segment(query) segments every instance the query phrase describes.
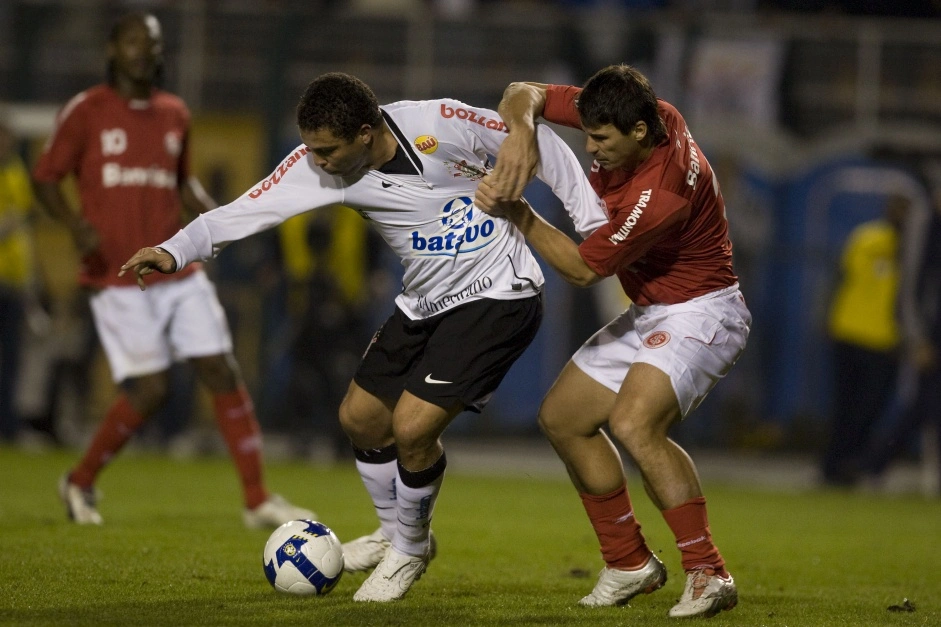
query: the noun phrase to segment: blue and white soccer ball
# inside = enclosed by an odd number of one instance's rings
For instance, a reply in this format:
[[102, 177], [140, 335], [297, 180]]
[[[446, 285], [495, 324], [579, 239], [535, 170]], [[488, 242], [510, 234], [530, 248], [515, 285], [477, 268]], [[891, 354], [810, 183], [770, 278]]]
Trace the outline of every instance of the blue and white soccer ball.
[[298, 595], [324, 595], [331, 591], [340, 579], [344, 568], [344, 557], [341, 543], [332, 530], [321, 523], [310, 520], [294, 520], [279, 526], [269, 537], [263, 553], [263, 562], [265, 574], [270, 584], [278, 591]]

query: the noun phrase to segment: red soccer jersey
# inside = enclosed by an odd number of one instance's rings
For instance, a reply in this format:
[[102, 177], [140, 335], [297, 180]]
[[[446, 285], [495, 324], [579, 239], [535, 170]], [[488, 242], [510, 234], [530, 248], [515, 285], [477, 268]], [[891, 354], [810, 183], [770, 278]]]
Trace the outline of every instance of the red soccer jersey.
[[[59, 113], [55, 127], [34, 170], [35, 180], [55, 183], [70, 173], [76, 174], [83, 216], [99, 233], [100, 243], [98, 250], [84, 258], [79, 280], [84, 285], [99, 288], [107, 286], [136, 284], [133, 273], [118, 278], [119, 267], [140, 248], [164, 241], [176, 233], [182, 226], [180, 186], [189, 176], [188, 130], [190, 115], [183, 101], [168, 92], [155, 89], [148, 100], [126, 100], [108, 85], [99, 85], [78, 94]], [[189, 267], [173, 275], [154, 274], [147, 278], [149, 283], [180, 279], [196, 270]]]
[[[597, 274], [604, 276], [617, 275], [627, 296], [637, 305], [674, 304], [735, 284], [737, 279], [732, 267], [732, 251], [723, 199], [711, 167], [691, 137], [684, 119], [672, 105], [660, 100], [659, 113], [666, 126], [668, 136], [636, 170], [629, 172], [624, 170], [606, 171], [594, 163], [589, 177], [592, 186], [604, 202], [609, 222], [590, 235], [578, 248], [582, 258]], [[549, 85], [543, 117], [551, 122], [582, 129], [575, 102], [581, 88]]]

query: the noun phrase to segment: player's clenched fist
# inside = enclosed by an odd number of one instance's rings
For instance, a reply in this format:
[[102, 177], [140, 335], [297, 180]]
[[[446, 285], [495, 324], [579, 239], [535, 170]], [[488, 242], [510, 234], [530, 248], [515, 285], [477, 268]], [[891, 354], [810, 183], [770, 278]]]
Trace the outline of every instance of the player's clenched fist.
[[158, 247], [145, 247], [140, 250], [121, 266], [118, 276], [123, 276], [128, 270], [132, 270], [136, 275], [138, 284], [143, 291], [147, 288], [142, 277], [156, 271], [166, 274], [174, 273], [177, 269], [175, 259], [163, 249]]

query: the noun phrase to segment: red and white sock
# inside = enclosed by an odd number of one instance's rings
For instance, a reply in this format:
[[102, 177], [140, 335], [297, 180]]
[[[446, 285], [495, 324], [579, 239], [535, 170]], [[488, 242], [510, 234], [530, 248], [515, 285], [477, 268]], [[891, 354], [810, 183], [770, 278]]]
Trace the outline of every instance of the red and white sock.
[[212, 397], [217, 424], [234, 462], [242, 485], [246, 508], [254, 509], [268, 499], [268, 494], [263, 482], [261, 449], [262, 445], [261, 431], [256, 418], [252, 401], [244, 386], [239, 386], [236, 390], [226, 393], [216, 394]]
[[580, 494], [581, 499], [592, 525], [599, 540], [601, 552], [606, 565], [610, 568], [622, 570], [635, 570], [642, 567], [648, 560], [651, 555], [641, 531], [641, 527], [635, 518], [626, 485], [610, 493], [602, 495]]
[[677, 546], [680, 550], [683, 568], [687, 572], [699, 568], [711, 568], [720, 576], [727, 576], [724, 560], [713, 542], [708, 523], [705, 497], [696, 497], [675, 508], [663, 511], [662, 515], [674, 534]]
[[71, 473], [68, 481], [85, 489], [91, 488], [98, 474], [123, 447], [145, 420], [133, 407], [126, 396], [122, 394], [112, 404], [78, 466]]

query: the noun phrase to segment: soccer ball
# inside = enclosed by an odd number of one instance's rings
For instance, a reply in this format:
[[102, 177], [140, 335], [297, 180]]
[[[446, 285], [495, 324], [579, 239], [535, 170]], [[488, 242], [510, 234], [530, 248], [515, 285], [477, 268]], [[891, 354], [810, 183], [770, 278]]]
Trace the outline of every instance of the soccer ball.
[[264, 571], [268, 581], [278, 591], [298, 595], [324, 595], [331, 591], [340, 579], [344, 568], [344, 557], [340, 541], [331, 529], [321, 523], [310, 520], [294, 520], [279, 526], [270, 536], [264, 549], [263, 558]]

